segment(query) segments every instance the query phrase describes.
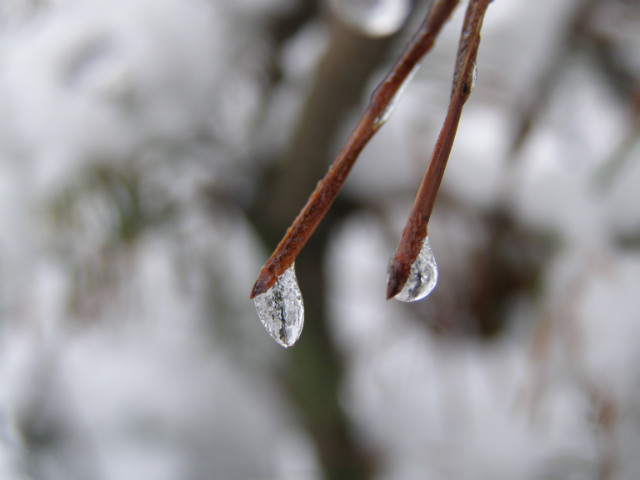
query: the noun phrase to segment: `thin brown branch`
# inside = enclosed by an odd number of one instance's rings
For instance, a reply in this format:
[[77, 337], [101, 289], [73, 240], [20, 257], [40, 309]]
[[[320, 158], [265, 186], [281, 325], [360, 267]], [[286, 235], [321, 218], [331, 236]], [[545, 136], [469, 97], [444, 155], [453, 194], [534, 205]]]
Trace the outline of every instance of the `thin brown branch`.
[[470, 0], [465, 17], [459, 45], [450, 103], [446, 117], [432, 154], [431, 160], [420, 187], [398, 246], [390, 266], [387, 289], [387, 299], [392, 298], [400, 292], [408, 278], [411, 266], [418, 256], [424, 239], [427, 235], [427, 226], [452, 147], [463, 106], [470, 94], [474, 79], [476, 59], [480, 40], [480, 32], [484, 15], [491, 0]]
[[373, 93], [368, 107], [349, 138], [345, 146], [339, 154], [325, 176], [318, 184], [305, 205], [271, 256], [264, 265], [252, 289], [251, 298], [266, 292], [275, 282], [280, 275], [289, 268], [332, 204], [362, 150], [384, 122], [386, 114], [396, 95], [421, 59], [432, 47], [442, 27], [457, 5], [460, 0], [435, 0], [419, 29], [385, 78]]

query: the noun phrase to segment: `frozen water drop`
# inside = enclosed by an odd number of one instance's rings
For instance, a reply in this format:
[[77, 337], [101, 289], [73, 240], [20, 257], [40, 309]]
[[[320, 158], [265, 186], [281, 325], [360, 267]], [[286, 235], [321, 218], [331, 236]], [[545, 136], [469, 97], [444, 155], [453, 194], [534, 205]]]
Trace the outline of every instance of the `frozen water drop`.
[[275, 284], [263, 294], [256, 296], [254, 301], [259, 318], [267, 331], [279, 344], [286, 348], [291, 347], [298, 339], [303, 329], [304, 315], [304, 307], [301, 292], [296, 279], [294, 264], [292, 264], [283, 274], [279, 276]]
[[475, 87], [477, 79], [478, 74], [478, 70], [477, 65], [474, 64], [473, 72], [472, 74], [471, 89], [473, 89]]
[[409, 277], [402, 289], [394, 298], [404, 302], [411, 302], [421, 300], [431, 293], [437, 284], [438, 274], [436, 261], [432, 251], [428, 237], [426, 237], [423, 243], [418, 256], [411, 266]]
[[400, 86], [393, 97], [389, 102], [385, 108], [376, 118], [374, 122], [374, 127], [378, 128], [384, 124], [390, 117], [401, 98], [408, 85], [417, 72], [419, 68], [419, 64], [416, 65], [407, 76], [403, 83]]
[[332, 12], [341, 22], [350, 28], [364, 35], [372, 37], [382, 37], [390, 35], [396, 32], [401, 28], [411, 11], [411, 0], [330, 0], [329, 5]]

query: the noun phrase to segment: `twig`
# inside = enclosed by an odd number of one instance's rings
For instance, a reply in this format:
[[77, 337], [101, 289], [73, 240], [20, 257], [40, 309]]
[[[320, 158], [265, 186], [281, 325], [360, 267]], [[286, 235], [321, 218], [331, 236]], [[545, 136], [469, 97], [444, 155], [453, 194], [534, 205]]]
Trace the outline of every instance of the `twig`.
[[332, 204], [360, 153], [384, 122], [396, 95], [424, 55], [431, 49], [442, 27], [457, 5], [460, 0], [436, 0], [431, 7], [424, 21], [386, 77], [373, 93], [368, 107], [349, 138], [345, 146], [339, 154], [325, 176], [318, 184], [305, 205], [271, 256], [264, 265], [251, 291], [251, 298], [264, 293], [276, 282], [277, 278], [289, 268]]
[[410, 213], [400, 241], [390, 266], [387, 289], [387, 299], [392, 298], [400, 292], [408, 278], [411, 266], [417, 257], [427, 233], [427, 226], [452, 147], [463, 106], [470, 94], [474, 79], [476, 58], [480, 40], [480, 32], [485, 12], [491, 0], [470, 0], [465, 17], [458, 50], [456, 66], [454, 73], [452, 92], [449, 108], [442, 128], [433, 151], [430, 163], [422, 182]]

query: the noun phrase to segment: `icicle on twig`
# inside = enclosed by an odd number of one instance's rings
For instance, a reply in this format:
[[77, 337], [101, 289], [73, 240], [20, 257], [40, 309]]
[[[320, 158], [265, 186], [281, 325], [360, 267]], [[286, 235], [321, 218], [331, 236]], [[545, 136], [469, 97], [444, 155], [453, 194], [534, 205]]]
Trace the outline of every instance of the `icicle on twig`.
[[[282, 345], [288, 347], [294, 344], [302, 329], [304, 308], [294, 272], [294, 261], [332, 204], [362, 150], [377, 131], [388, 119], [402, 91], [415, 72], [421, 59], [433, 46], [442, 27], [460, 0], [435, 0], [419, 29], [385, 78], [372, 94], [369, 105], [341, 151], [300, 212], [271, 256], [264, 265], [252, 289], [250, 297], [254, 299], [259, 317], [272, 336]], [[479, 34], [484, 14], [491, 0], [470, 0], [463, 27], [454, 78], [451, 102], [444, 125], [435, 147], [431, 162], [419, 191], [398, 249], [392, 261], [389, 273], [388, 298], [401, 294], [400, 299], [411, 301], [424, 297], [433, 289], [437, 280], [437, 269], [426, 234], [426, 226], [451, 148], [463, 105], [468, 97], [475, 80], [475, 62], [479, 41]], [[414, 281], [405, 288], [409, 274]]]
[[[463, 106], [470, 95], [476, 76], [476, 60], [480, 39], [480, 32], [484, 15], [491, 0], [470, 0], [465, 16], [455, 65], [450, 103], [444, 123], [435, 145], [429, 165], [421, 184], [410, 213], [399, 244], [390, 263], [387, 288], [387, 299], [394, 298], [406, 290], [405, 285], [411, 290], [417, 288], [413, 285], [407, 285], [408, 280], [424, 284], [426, 277], [437, 279], [437, 268], [434, 274], [435, 260], [420, 262], [425, 271], [421, 274], [414, 274], [417, 267], [411, 268], [422, 256], [423, 247], [428, 246], [427, 227], [455, 137]], [[428, 293], [416, 297], [401, 295], [399, 299], [405, 301], [413, 301], [425, 297], [435, 286], [435, 280]]]

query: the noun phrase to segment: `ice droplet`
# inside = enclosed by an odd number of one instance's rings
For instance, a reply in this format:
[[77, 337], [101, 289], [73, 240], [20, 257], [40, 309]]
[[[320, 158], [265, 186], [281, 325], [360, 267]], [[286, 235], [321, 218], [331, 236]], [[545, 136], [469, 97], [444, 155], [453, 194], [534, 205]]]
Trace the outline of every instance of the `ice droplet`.
[[390, 35], [396, 32], [401, 28], [411, 11], [411, 0], [330, 0], [329, 5], [332, 12], [341, 22], [350, 28], [364, 35], [372, 37], [382, 37]]
[[296, 279], [294, 263], [283, 274], [279, 276], [275, 284], [266, 292], [254, 298], [257, 313], [262, 323], [271, 336], [281, 345], [286, 348], [291, 347], [298, 339], [303, 329], [304, 315], [304, 307], [301, 292]]
[[409, 74], [407, 76], [385, 108], [376, 118], [374, 122], [374, 127], [378, 128], [384, 124], [390, 117], [405, 91], [408, 85], [417, 72], [419, 68], [419, 64], [416, 64]]
[[474, 64], [473, 72], [472, 76], [471, 87], [472, 90], [475, 86], [477, 81], [478, 72], [478, 69], [476, 64]]
[[404, 302], [412, 302], [420, 300], [429, 295], [436, 286], [438, 277], [438, 271], [436, 261], [432, 251], [428, 237], [426, 237], [423, 243], [418, 256], [411, 266], [409, 277], [402, 289], [394, 298]]

